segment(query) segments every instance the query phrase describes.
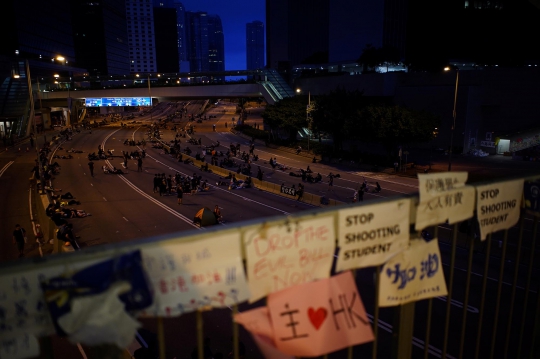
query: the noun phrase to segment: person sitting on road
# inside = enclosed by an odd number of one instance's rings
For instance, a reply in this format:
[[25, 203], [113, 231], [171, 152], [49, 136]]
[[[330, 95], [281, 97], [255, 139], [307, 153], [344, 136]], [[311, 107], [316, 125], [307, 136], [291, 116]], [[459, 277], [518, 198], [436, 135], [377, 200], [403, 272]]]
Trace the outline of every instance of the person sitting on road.
[[215, 216], [218, 223], [221, 223], [223, 219], [220, 209], [218, 205], [216, 205], [213, 212]]

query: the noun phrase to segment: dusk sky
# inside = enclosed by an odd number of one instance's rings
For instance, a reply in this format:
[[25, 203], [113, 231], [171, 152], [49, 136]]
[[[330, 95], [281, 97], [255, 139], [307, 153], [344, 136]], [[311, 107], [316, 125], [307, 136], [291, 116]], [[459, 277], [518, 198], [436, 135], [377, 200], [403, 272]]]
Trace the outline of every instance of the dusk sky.
[[219, 15], [222, 21], [225, 45], [225, 70], [240, 70], [246, 68], [246, 23], [257, 20], [265, 23], [265, 0], [180, 0], [183, 4], [186, 11], [203, 11], [213, 15]]

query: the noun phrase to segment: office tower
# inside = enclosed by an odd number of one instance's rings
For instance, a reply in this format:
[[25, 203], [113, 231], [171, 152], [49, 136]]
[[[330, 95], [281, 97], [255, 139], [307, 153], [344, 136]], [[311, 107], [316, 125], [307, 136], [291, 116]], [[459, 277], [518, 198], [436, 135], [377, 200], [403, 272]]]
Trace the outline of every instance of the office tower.
[[89, 2], [82, 0], [72, 0], [71, 5], [73, 20], [73, 28], [75, 52], [78, 65], [87, 69], [90, 75], [121, 75], [130, 73], [128, 40], [126, 24], [125, 0], [111, 0], [100, 2]]
[[[185, 9], [184, 5], [180, 2], [176, 0], [154, 0], [154, 8], [161, 8], [174, 9], [176, 16], [176, 36], [177, 42], [176, 46], [178, 50], [178, 68], [180, 72], [189, 72], [190, 69], [189, 64], [187, 52], [187, 45], [185, 27], [185, 22], [186, 18], [185, 13]], [[158, 40], [157, 36], [155, 40]], [[158, 59], [159, 61], [159, 54]]]
[[[208, 57], [209, 61], [209, 71], [225, 71], [224, 41], [224, 37], [221, 19], [218, 15], [208, 15], [208, 43], [209, 41], [208, 49], [209, 53]], [[221, 76], [220, 79], [224, 79]]]
[[154, 16], [155, 34], [156, 64], [158, 72], [165, 73], [175, 73], [179, 71], [179, 56], [177, 30], [177, 16], [175, 8], [155, 7], [153, 11]]
[[190, 71], [193, 72], [209, 71], [209, 46], [208, 23], [208, 17], [206, 12], [186, 12], [186, 28], [187, 50], [188, 57], [190, 64]]
[[257, 69], [262, 69], [264, 66], [264, 24], [260, 21], [255, 21], [246, 24], [246, 69], [250, 70]]
[[155, 44], [154, 29], [153, 8], [151, 0], [126, 0], [126, 14], [129, 46], [130, 68], [130, 73], [147, 73], [156, 72], [156, 59]]

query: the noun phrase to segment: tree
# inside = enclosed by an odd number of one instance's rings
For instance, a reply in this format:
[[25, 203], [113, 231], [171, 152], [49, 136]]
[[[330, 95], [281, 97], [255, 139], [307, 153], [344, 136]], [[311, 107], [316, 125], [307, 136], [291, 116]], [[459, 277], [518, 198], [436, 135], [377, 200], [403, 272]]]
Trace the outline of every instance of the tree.
[[349, 92], [342, 88], [338, 88], [325, 95], [317, 96], [316, 101], [317, 105], [315, 109], [312, 113], [312, 128], [314, 132], [325, 132], [332, 135], [335, 149], [342, 149], [343, 140], [351, 137], [350, 131], [354, 126], [358, 118], [358, 111], [363, 105], [362, 96], [362, 92], [356, 91]]
[[357, 61], [363, 68], [362, 72], [364, 73], [371, 72], [375, 72], [375, 68], [382, 62], [381, 51], [373, 46], [372, 44], [367, 44], [363, 50], [361, 55]]
[[377, 142], [383, 144], [390, 152], [399, 145], [426, 142], [432, 139], [434, 128], [439, 127], [440, 119], [432, 114], [424, 111], [418, 111], [395, 105], [390, 106], [384, 105], [369, 105], [359, 113], [362, 123], [365, 127], [365, 131], [363, 131], [363, 140], [370, 142]]
[[307, 127], [306, 110], [306, 105], [308, 101], [307, 96], [296, 96], [294, 97], [288, 97], [281, 100], [273, 105], [267, 105], [264, 111], [261, 115], [265, 123], [273, 129], [281, 129], [287, 132], [289, 141], [294, 142], [296, 139], [297, 132], [303, 127]]

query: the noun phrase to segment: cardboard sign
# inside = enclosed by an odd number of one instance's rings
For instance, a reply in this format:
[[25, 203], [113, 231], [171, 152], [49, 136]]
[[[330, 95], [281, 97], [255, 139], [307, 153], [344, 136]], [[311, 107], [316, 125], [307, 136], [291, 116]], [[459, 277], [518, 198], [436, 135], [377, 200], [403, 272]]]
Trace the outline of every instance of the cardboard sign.
[[338, 239], [340, 247], [336, 270], [340, 271], [350, 269], [381, 265], [390, 258], [408, 247], [409, 237], [409, 225], [410, 199], [340, 210], [339, 215]]
[[251, 295], [250, 302], [255, 301], [271, 293], [296, 285], [309, 282], [317, 279], [328, 278], [331, 269], [335, 247], [335, 241], [334, 222], [332, 217], [316, 217], [318, 218], [291, 223], [285, 223], [261, 230], [248, 230], [244, 235], [244, 242], [247, 259], [247, 270]]
[[310, 357], [322, 355], [351, 346], [369, 342], [374, 340], [373, 332], [351, 272], [347, 271], [327, 279], [292, 287], [269, 295], [267, 301], [274, 333], [274, 340], [279, 351], [290, 355]]
[[508, 229], [515, 225], [519, 221], [521, 201], [523, 193], [524, 179], [515, 180], [485, 185], [476, 187], [477, 191], [477, 214], [480, 227], [481, 239], [485, 241], [487, 234], [501, 230]]
[[412, 240], [409, 249], [400, 253], [388, 261], [383, 267], [380, 278], [379, 304], [381, 307], [394, 306], [428, 298], [447, 295], [447, 289], [443, 272], [442, 261], [439, 250], [437, 238], [427, 242], [422, 239]]
[[444, 173], [422, 174], [418, 174], [419, 184], [419, 195], [420, 199], [416, 214], [415, 229], [419, 231], [429, 226], [443, 223], [448, 220], [450, 224], [456, 223], [470, 218], [474, 215], [475, 187], [465, 185], [468, 176], [468, 172], [442, 172]]
[[204, 307], [226, 307], [249, 299], [249, 293], [241, 259], [240, 242], [240, 236], [236, 233], [222, 235], [215, 235], [211, 238], [185, 243], [159, 243], [154, 247], [142, 250], [144, 264], [154, 289], [154, 306], [144, 312], [147, 314], [162, 316], [178, 315]]

